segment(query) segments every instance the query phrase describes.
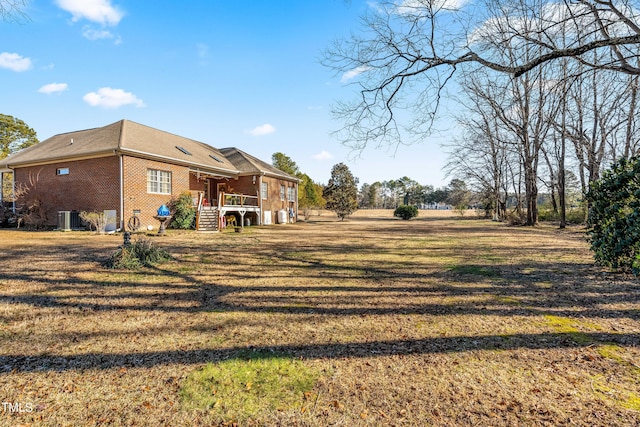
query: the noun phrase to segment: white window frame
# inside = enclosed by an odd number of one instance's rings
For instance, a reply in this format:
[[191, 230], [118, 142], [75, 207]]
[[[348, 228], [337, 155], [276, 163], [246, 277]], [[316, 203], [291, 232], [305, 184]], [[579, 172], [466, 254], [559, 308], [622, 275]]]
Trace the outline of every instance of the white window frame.
[[286, 189], [285, 185], [280, 184], [280, 199], [281, 201], [285, 201], [286, 200], [285, 197], [286, 192], [285, 187]]
[[153, 169], [147, 169], [147, 193], [152, 194], [171, 194], [172, 180], [172, 176], [170, 171], [166, 171]]
[[290, 201], [294, 201], [296, 200], [296, 196], [295, 187], [288, 187], [288, 200]]
[[261, 196], [262, 200], [267, 200], [268, 198], [268, 183], [264, 182], [262, 182], [261, 185]]

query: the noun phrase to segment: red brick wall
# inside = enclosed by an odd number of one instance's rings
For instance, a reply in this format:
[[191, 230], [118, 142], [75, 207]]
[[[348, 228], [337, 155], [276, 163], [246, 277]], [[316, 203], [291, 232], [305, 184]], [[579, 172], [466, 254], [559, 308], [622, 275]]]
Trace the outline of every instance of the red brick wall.
[[224, 186], [224, 192], [226, 193], [243, 194], [251, 196], [258, 196], [258, 179], [256, 176], [256, 182], [254, 185], [252, 176], [243, 176], [236, 179], [232, 178], [228, 179], [211, 179], [212, 196], [216, 197], [213, 201], [213, 205], [217, 204], [217, 193], [218, 185], [221, 184]]
[[[297, 200], [289, 201], [288, 199], [288, 187], [295, 187], [297, 196], [297, 183], [289, 181], [283, 179], [279, 179], [263, 176], [262, 181], [268, 185], [268, 200], [262, 200], [262, 204], [263, 220], [265, 211], [271, 211], [272, 224], [278, 223], [278, 211], [283, 209], [287, 211], [287, 222], [289, 219], [289, 207], [293, 208], [295, 213], [294, 222], [297, 217]], [[281, 196], [280, 189], [281, 185], [285, 185], [285, 200], [281, 201]]]
[[[139, 211], [140, 225], [143, 230], [152, 225], [155, 230], [160, 224], [154, 217], [162, 204], [169, 204], [172, 198], [178, 197], [181, 192], [189, 190], [195, 196], [197, 192], [204, 190], [204, 179], [199, 179], [185, 167], [123, 155], [123, 177], [124, 181], [123, 208], [124, 215], [120, 210], [120, 170], [119, 157], [111, 156], [102, 158], [67, 162], [24, 168], [19, 168], [15, 171], [16, 183], [31, 187], [28, 198], [38, 197], [47, 211], [47, 225], [57, 225], [57, 212], [66, 210], [91, 211], [117, 210], [118, 226], [123, 221], [125, 226], [135, 211]], [[297, 192], [297, 183], [269, 177], [261, 177], [268, 184], [269, 200], [262, 200], [262, 211], [272, 211], [272, 222], [277, 223], [277, 211], [293, 207], [297, 215], [297, 204], [280, 200], [280, 185], [287, 187], [295, 186]], [[152, 169], [171, 172], [172, 179], [171, 194], [152, 194], [147, 192], [147, 169]], [[259, 190], [260, 178], [254, 184], [252, 176], [245, 176], [237, 179], [224, 180], [228, 191], [250, 195], [260, 194]], [[69, 175], [56, 175], [57, 168], [69, 168]], [[211, 181], [214, 189], [217, 181]]]
[[255, 184], [254, 185], [252, 176], [241, 176], [236, 180], [232, 179], [228, 181], [233, 191], [231, 192], [253, 196], [258, 196], [259, 192], [259, 180], [257, 176]]
[[192, 193], [194, 197], [195, 196], [199, 193], [197, 192], [203, 192], [205, 187], [205, 178], [202, 178], [202, 176], [199, 180], [198, 177], [194, 174], [190, 174], [189, 177], [189, 189]]
[[[119, 181], [119, 166], [118, 157], [109, 157], [87, 160], [62, 162], [51, 165], [47, 165], [19, 168], [15, 170], [16, 186], [24, 185], [30, 188], [25, 200], [32, 200], [37, 197], [42, 203], [47, 215], [46, 225], [57, 225], [57, 211], [77, 210], [82, 211], [91, 211], [116, 210], [118, 214], [120, 209], [119, 196], [120, 192]], [[69, 168], [69, 175], [56, 175], [57, 168]], [[25, 202], [22, 200], [17, 203]]]
[[[201, 189], [197, 182], [193, 182], [187, 167], [168, 164], [160, 162], [125, 156], [123, 160], [124, 194], [124, 213], [125, 225], [135, 210], [141, 211], [139, 215], [141, 228], [146, 230], [149, 225], [157, 230], [160, 222], [154, 218], [159, 207], [163, 204], [168, 205], [171, 199], [177, 197], [184, 191]], [[152, 169], [171, 172], [171, 194], [152, 194], [147, 192], [147, 169]], [[190, 188], [191, 184], [197, 188]]]

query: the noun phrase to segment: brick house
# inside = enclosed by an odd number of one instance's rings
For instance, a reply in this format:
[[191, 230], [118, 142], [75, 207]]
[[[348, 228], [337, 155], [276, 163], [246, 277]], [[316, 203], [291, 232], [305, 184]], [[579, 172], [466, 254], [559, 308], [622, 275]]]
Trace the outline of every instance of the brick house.
[[15, 185], [29, 187], [28, 197], [39, 199], [46, 213], [46, 225], [57, 225], [61, 212], [96, 211], [115, 211], [116, 225], [122, 229], [136, 225], [141, 228], [158, 227], [159, 223], [155, 216], [159, 207], [186, 191], [191, 193], [193, 202], [198, 210], [197, 223], [200, 229], [219, 229], [232, 222], [240, 226], [247, 224], [269, 224], [296, 221], [298, 208], [297, 203], [298, 179], [236, 148], [217, 149], [203, 143], [126, 120], [122, 120], [104, 127], [59, 134], [0, 161], [0, 172], [13, 179]]

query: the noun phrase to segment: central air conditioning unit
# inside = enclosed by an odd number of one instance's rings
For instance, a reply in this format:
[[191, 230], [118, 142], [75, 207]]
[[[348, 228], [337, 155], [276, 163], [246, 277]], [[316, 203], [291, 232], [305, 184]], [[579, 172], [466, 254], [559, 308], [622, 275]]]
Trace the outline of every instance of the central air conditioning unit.
[[68, 231], [81, 229], [83, 228], [83, 224], [78, 211], [58, 211], [57, 225], [57, 229], [61, 231]]
[[58, 211], [57, 224], [57, 229], [61, 231], [71, 231], [71, 211]]
[[75, 230], [81, 230], [85, 229], [85, 225], [80, 217], [80, 212], [78, 211], [71, 211], [70, 218], [70, 224], [72, 229]]

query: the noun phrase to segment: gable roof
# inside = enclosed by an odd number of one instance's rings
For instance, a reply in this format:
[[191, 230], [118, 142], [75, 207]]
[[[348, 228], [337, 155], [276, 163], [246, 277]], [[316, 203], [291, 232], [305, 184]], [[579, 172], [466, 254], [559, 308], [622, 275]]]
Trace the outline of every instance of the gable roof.
[[263, 161], [241, 150], [234, 147], [220, 148], [220, 152], [233, 163], [236, 168], [241, 171], [239, 175], [265, 175], [273, 177], [282, 178], [293, 181], [299, 181], [299, 179], [286, 173]]
[[176, 135], [127, 120], [122, 120], [106, 126], [56, 135], [0, 161], [0, 167], [15, 167], [51, 163], [112, 155], [122, 153], [191, 167], [201, 171], [233, 176], [241, 172], [220, 151], [204, 143]]

